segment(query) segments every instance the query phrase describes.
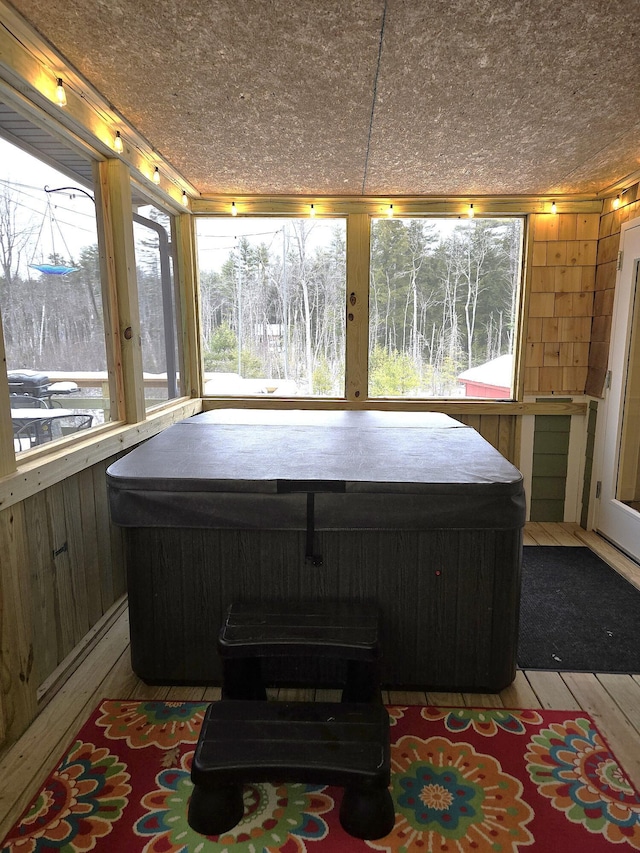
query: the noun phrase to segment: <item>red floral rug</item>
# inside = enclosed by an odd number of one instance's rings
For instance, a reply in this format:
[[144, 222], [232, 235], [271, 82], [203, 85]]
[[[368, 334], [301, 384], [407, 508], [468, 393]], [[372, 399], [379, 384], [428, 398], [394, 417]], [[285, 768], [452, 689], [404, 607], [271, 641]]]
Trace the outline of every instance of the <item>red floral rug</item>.
[[557, 853], [597, 853], [604, 850], [640, 850], [640, 798], [589, 717], [585, 713], [522, 710], [415, 707], [391, 707], [392, 794], [396, 808], [396, 823], [390, 835], [377, 841], [358, 841], [344, 833], [338, 819], [341, 789], [300, 784], [253, 784], [245, 789], [245, 817], [234, 830], [216, 838], [204, 838], [190, 829], [185, 816], [191, 791], [190, 765], [207, 703], [104, 700], [91, 717], [25, 814], [6, 838], [0, 850], [12, 853], [94, 851], [101, 853], [344, 853], [351, 850], [414, 853], [507, 853], [523, 850]]

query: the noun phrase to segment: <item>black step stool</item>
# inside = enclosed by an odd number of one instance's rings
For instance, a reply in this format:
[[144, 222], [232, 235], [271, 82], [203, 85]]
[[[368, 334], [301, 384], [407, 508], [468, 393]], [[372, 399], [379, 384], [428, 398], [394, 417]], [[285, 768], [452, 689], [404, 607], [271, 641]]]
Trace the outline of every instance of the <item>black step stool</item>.
[[297, 782], [342, 786], [344, 790], [340, 811], [340, 821], [346, 832], [360, 839], [376, 839], [388, 834], [396, 821], [390, 792], [389, 719], [386, 709], [380, 704], [237, 701], [222, 700], [209, 705], [194, 756], [191, 774], [194, 787], [189, 806], [188, 822], [195, 831], [208, 836], [217, 836], [232, 829], [243, 817], [243, 784], [250, 782]]
[[223, 699], [267, 699], [262, 674], [261, 659], [293, 657], [331, 658], [347, 662], [347, 677], [342, 696], [342, 702], [381, 702], [380, 677], [379, 615], [375, 607], [349, 602], [297, 602], [288, 605], [268, 602], [240, 602], [231, 605], [219, 634], [218, 649], [223, 664]]

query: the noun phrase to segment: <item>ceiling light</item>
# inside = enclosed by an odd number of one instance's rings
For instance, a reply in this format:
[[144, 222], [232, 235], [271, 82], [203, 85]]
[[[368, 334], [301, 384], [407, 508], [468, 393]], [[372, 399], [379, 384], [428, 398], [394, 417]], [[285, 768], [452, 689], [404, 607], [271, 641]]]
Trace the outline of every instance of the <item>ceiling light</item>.
[[621, 201], [620, 195], [617, 195], [612, 204], [614, 210], [616, 210], [620, 207]]
[[237, 217], [237, 209], [234, 201], [231, 204], [231, 215], [235, 217], [236, 215]]
[[557, 212], [557, 206], [555, 201], [554, 200], [551, 204], [551, 212], [552, 214], [556, 214]]
[[65, 90], [62, 78], [57, 78], [56, 99], [59, 106], [63, 107], [67, 105], [67, 99]]
[[183, 189], [182, 194], [182, 201], [183, 205], [187, 206], [189, 201], [187, 195], [186, 190]]
[[124, 149], [123, 142], [120, 131], [116, 131], [114, 142], [114, 149], [117, 153], [122, 154]]
[[160, 184], [161, 177], [160, 174], [159, 168], [160, 167], [156, 166], [153, 175], [153, 180], [156, 185]]
[[390, 204], [389, 207], [387, 215], [388, 215], [388, 218], [393, 218], [393, 204]]
[[314, 204], [310, 204], [310, 209], [309, 214], [310, 218], [314, 218], [315, 216], [315, 211]]
[[474, 206], [473, 204], [469, 204], [468, 212], [468, 216], [469, 218], [473, 218], [475, 214], [474, 213]]

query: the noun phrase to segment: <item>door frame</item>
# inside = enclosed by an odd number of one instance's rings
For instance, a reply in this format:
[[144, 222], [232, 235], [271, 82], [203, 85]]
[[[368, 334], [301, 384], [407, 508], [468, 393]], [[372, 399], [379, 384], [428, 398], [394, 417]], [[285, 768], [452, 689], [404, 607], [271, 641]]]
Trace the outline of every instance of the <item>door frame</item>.
[[[622, 432], [624, 400], [628, 381], [628, 361], [632, 330], [632, 322], [640, 323], [640, 293], [636, 292], [636, 280], [637, 260], [640, 256], [640, 250], [632, 256], [628, 248], [617, 273], [608, 359], [609, 387], [605, 389], [603, 400], [600, 404], [596, 435], [594, 474], [592, 481], [591, 505], [592, 509], [590, 526], [636, 561], [640, 562], [640, 519], [640, 514], [616, 499]], [[620, 238], [620, 250], [624, 252], [624, 243], [628, 232], [637, 229], [634, 239], [640, 239], [640, 217], [622, 224]], [[597, 497], [598, 482], [601, 490]]]

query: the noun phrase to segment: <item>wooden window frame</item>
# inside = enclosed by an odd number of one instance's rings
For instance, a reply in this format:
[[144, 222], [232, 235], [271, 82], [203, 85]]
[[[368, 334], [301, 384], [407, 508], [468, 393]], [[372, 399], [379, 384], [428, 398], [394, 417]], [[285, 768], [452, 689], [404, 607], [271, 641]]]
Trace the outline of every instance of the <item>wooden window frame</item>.
[[[262, 396], [204, 395], [203, 368], [200, 364], [200, 394], [207, 409], [224, 402], [245, 406], [255, 402], [258, 407], [286, 408], [293, 404], [306, 408], [384, 408], [402, 410], [433, 410], [464, 411], [473, 406], [502, 406], [519, 402], [523, 397], [522, 362], [523, 328], [525, 321], [528, 227], [527, 216], [520, 210], [480, 215], [486, 219], [519, 218], [522, 222], [522, 238], [519, 262], [520, 274], [516, 312], [517, 325], [513, 351], [514, 359], [513, 400], [493, 402], [480, 398], [412, 397], [371, 397], [368, 392], [370, 264], [371, 228], [373, 219], [385, 217], [389, 205], [340, 199], [337, 203], [326, 200], [320, 205], [314, 204], [314, 216], [345, 219], [346, 225], [346, 300], [344, 308], [345, 324], [345, 391], [342, 397], [301, 396], [293, 398], [270, 398], [267, 402]], [[276, 215], [281, 218], [303, 219], [309, 217], [309, 203], [293, 198], [288, 204], [281, 201], [275, 211], [273, 201], [255, 197], [235, 207], [242, 209], [242, 218], [263, 218]], [[210, 202], [202, 201], [194, 205], [193, 229], [195, 234], [197, 220], [201, 218], [230, 217], [230, 202], [226, 200]], [[416, 212], [416, 202], [406, 202], [402, 205], [394, 204], [394, 218], [459, 219], [450, 213]], [[448, 201], [439, 204], [443, 211], [453, 204]], [[223, 203], [225, 210], [218, 209]]]

